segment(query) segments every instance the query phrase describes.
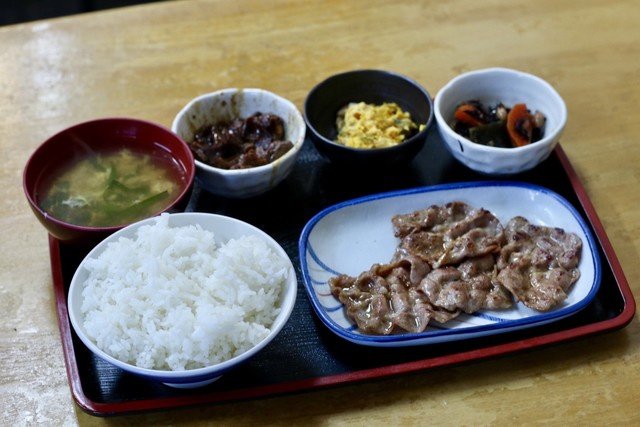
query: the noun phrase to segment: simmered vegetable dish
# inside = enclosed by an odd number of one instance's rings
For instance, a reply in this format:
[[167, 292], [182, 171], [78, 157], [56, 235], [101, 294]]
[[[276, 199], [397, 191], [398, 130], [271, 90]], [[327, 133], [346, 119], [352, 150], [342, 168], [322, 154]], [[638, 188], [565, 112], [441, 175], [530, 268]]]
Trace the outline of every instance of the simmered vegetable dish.
[[510, 108], [501, 103], [494, 106], [486, 106], [478, 100], [470, 100], [459, 105], [455, 112], [452, 127], [455, 132], [476, 143], [490, 146], [506, 148], [521, 147], [539, 141], [544, 135], [545, 116], [538, 111], [532, 113], [524, 103], [515, 104]]

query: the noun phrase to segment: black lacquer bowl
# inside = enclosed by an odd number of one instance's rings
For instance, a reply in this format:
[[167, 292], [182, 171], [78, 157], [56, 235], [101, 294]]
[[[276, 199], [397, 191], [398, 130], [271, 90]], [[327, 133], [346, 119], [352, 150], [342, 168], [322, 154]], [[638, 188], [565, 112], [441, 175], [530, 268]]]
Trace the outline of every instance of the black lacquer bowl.
[[[305, 100], [304, 111], [309, 137], [319, 152], [333, 163], [354, 168], [362, 169], [374, 167], [407, 165], [420, 151], [426, 142], [427, 131], [433, 120], [433, 103], [430, 95], [419, 83], [405, 76], [388, 71], [376, 70], [355, 70], [331, 76], [314, 87]], [[391, 147], [372, 149], [364, 149], [352, 148], [335, 142], [338, 133], [336, 122], [338, 111], [350, 103], [362, 102], [378, 105], [385, 103], [395, 102], [405, 111], [410, 113], [412, 119], [421, 129], [401, 143]]]

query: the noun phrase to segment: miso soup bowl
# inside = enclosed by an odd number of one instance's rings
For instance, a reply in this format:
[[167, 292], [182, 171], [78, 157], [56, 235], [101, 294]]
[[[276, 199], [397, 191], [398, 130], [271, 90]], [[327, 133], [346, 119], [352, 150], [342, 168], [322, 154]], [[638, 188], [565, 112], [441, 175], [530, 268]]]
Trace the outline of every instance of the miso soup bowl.
[[150, 217], [164, 212], [178, 212], [184, 209], [189, 201], [195, 174], [193, 155], [186, 143], [168, 129], [160, 125], [147, 121], [129, 118], [105, 118], [85, 122], [72, 126], [50, 137], [35, 150], [27, 161], [23, 174], [23, 188], [32, 211], [51, 236], [65, 243], [73, 245], [93, 246], [114, 232], [130, 224], [119, 224], [111, 226], [95, 227], [73, 224], [53, 216], [41, 208], [41, 201], [46, 187], [53, 177], [90, 153], [123, 148], [150, 155], [154, 159], [171, 164], [176, 171], [174, 178], [179, 186], [177, 196], [166, 200], [166, 204]]
[[293, 169], [304, 142], [306, 127], [301, 113], [291, 101], [267, 90], [255, 88], [228, 88], [198, 96], [190, 101], [177, 113], [172, 124], [172, 131], [188, 143], [192, 142], [196, 133], [202, 128], [237, 119], [245, 119], [258, 112], [275, 114], [283, 120], [285, 129], [285, 138], [294, 146], [283, 155], [272, 162], [265, 165], [241, 169], [226, 169], [215, 167], [195, 158], [197, 183], [209, 193], [219, 196], [238, 199], [246, 199], [260, 195], [273, 189], [289, 176]]

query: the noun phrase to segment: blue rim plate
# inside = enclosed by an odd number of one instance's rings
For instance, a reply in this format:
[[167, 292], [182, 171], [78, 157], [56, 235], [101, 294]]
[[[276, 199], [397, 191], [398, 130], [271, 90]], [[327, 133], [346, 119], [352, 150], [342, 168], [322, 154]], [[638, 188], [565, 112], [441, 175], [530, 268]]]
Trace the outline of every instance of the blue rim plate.
[[[370, 346], [390, 347], [422, 345], [477, 337], [527, 328], [559, 320], [577, 312], [586, 306], [596, 296], [601, 280], [601, 265], [595, 242], [588, 226], [573, 206], [559, 194], [540, 186], [517, 182], [492, 182], [488, 181], [440, 185], [376, 194], [340, 203], [325, 209], [313, 217], [304, 227], [299, 242], [299, 252], [304, 285], [313, 308], [321, 320], [333, 333], [353, 343]], [[382, 336], [362, 334], [353, 321], [346, 316], [343, 305], [329, 292], [328, 279], [339, 274], [357, 275], [369, 269], [372, 264], [389, 262], [399, 241], [393, 235], [391, 217], [396, 214], [406, 213], [435, 204], [444, 204], [452, 201], [461, 201], [475, 207], [488, 209], [505, 225], [513, 216], [521, 215], [534, 224], [556, 227], [575, 233], [583, 239], [583, 249], [579, 268], [582, 275], [569, 292], [567, 300], [549, 312], [541, 313], [519, 304], [508, 310], [486, 310], [470, 315], [464, 314], [443, 325], [431, 323], [423, 333], [404, 333]]]

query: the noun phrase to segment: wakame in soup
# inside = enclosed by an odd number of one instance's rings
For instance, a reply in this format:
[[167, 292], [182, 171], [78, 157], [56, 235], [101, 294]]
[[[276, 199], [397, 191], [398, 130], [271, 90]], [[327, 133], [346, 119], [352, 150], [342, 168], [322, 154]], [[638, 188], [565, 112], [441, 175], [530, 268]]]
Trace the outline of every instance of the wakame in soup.
[[103, 153], [94, 153], [73, 164], [55, 178], [45, 190], [39, 203], [41, 208], [53, 217], [65, 222], [81, 226], [104, 227], [122, 225], [143, 219], [162, 211], [178, 194], [181, 189], [176, 180], [177, 170], [170, 165], [154, 161], [149, 154], [137, 153], [128, 149], [123, 149], [118, 151]]

